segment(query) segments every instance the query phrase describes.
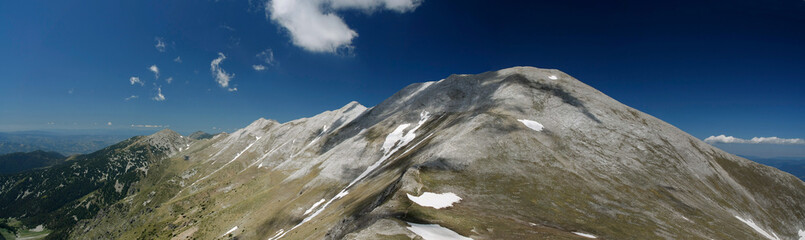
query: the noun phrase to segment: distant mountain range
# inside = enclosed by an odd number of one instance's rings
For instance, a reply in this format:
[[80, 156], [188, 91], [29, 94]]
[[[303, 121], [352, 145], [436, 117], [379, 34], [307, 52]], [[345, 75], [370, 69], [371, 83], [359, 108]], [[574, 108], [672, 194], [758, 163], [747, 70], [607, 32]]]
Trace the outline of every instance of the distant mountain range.
[[93, 152], [126, 139], [134, 135], [69, 135], [46, 132], [18, 132], [14, 133], [0, 133], [0, 154], [4, 154], [18, 152], [29, 152], [38, 150], [47, 151], [54, 151], [64, 155], [83, 154]]
[[64, 162], [67, 158], [67, 157], [57, 152], [47, 152], [40, 150], [26, 153], [24, 152], [20, 152], [0, 155], [0, 174], [8, 174], [21, 172], [27, 170], [51, 166]]
[[189, 138], [169, 130], [130, 139], [51, 167], [0, 176], [0, 218], [16, 219], [29, 229], [42, 225], [52, 239], [426, 239], [769, 239], [805, 239], [805, 182], [785, 172], [722, 151], [661, 120], [624, 105], [559, 70], [518, 67], [484, 73], [453, 75], [439, 81], [412, 84], [370, 109], [354, 101], [336, 110], [283, 123], [262, 118], [235, 132], [209, 136], [201, 133]]

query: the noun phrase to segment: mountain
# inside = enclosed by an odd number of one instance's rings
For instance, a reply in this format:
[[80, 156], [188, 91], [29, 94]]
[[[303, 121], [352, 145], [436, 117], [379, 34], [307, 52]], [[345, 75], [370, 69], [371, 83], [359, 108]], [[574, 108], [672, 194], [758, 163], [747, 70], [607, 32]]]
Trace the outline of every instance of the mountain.
[[28, 171], [17, 174], [0, 176], [0, 218], [12, 218], [20, 220], [28, 228], [41, 226], [53, 231], [50, 235], [51, 238], [62, 238], [67, 237], [75, 223], [82, 219], [93, 218], [99, 210], [103, 209], [127, 196], [139, 192], [132, 185], [141, 181], [150, 173], [160, 172], [159, 165], [169, 156], [187, 147], [189, 140], [170, 130], [164, 130], [147, 137], [134, 137], [90, 154], [74, 156], [68, 162], [43, 169]]
[[67, 157], [64, 156], [56, 152], [47, 152], [40, 150], [26, 153], [24, 152], [20, 152], [0, 155], [0, 175], [5, 174], [15, 173], [31, 169], [52, 166], [63, 162]]
[[[107, 184], [102, 190], [115, 198], [105, 199], [96, 214], [82, 214], [64, 236], [76, 239], [412, 239], [590, 239], [794, 239], [805, 237], [805, 183], [790, 174], [726, 153], [660, 120], [628, 107], [558, 70], [518, 67], [472, 75], [453, 75], [440, 81], [412, 84], [370, 109], [353, 101], [339, 109], [284, 123], [262, 118], [231, 134], [222, 133], [208, 139], [176, 142], [183, 137], [154, 138], [143, 146], [160, 146], [164, 154], [150, 154], [148, 172], [134, 171], [122, 191], [110, 192]], [[62, 220], [31, 219], [25, 210], [10, 214], [33, 226], [41, 224], [53, 229]], [[0, 196], [18, 196], [22, 190], [10, 193], [5, 190], [28, 175], [5, 181]], [[106, 169], [121, 169], [118, 157], [96, 161]], [[43, 203], [20, 203], [14, 209], [30, 209]], [[83, 199], [64, 206], [71, 211], [87, 201]], [[107, 149], [119, 149], [137, 139]]]
[[208, 139], [214, 137], [214, 135], [201, 131], [197, 131], [188, 136], [189, 138], [197, 140], [206, 139]]
[[18, 152], [27, 152], [39, 150], [58, 152], [65, 155], [82, 154], [93, 152], [126, 139], [131, 135], [74, 135], [61, 133], [41, 132], [19, 132], [15, 133], [0, 133], [0, 154], [4, 154]]

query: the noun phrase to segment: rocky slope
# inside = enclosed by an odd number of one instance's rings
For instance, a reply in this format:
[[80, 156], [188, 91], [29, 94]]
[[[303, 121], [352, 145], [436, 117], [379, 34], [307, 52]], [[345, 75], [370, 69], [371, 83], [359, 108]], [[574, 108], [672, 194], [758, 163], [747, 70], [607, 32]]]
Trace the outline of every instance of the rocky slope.
[[412, 84], [371, 109], [354, 102], [340, 109], [285, 123], [261, 119], [231, 134], [220, 134], [205, 140], [163, 147], [168, 157], [132, 185], [126, 197], [100, 210], [94, 218], [80, 220], [70, 233], [76, 239], [400, 239], [446, 237], [453, 239], [794, 239], [805, 237], [805, 184], [790, 174], [723, 152], [662, 121], [624, 105], [558, 70], [519, 67], [473, 75], [453, 75], [440, 81]]

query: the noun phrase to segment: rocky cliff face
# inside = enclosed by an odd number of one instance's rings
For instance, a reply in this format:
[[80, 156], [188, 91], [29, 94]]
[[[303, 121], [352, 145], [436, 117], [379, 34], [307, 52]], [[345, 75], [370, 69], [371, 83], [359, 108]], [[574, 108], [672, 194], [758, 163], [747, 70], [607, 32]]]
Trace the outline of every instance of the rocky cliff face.
[[72, 231], [72, 239], [132, 239], [136, 238], [183, 239], [239, 238], [244, 239], [400, 239], [444, 237], [456, 239], [796, 239], [805, 235], [805, 183], [788, 174], [723, 152], [662, 121], [624, 105], [558, 70], [519, 67], [473, 75], [453, 75], [440, 81], [412, 84], [371, 109], [354, 102], [340, 109], [285, 123], [261, 119], [231, 134], [220, 134], [205, 140], [169, 145], [170, 156], [134, 186], [139, 190], [105, 209], [92, 219], [80, 221]]

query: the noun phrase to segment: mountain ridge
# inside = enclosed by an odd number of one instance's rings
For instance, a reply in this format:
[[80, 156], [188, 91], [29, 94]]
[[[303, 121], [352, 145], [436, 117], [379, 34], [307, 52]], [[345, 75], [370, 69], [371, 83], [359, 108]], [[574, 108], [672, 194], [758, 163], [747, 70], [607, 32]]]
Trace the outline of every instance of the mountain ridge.
[[[126, 197], [101, 210], [96, 216], [79, 220], [69, 233], [70, 238], [115, 239], [155, 238], [330, 239], [409, 239], [435, 233], [474, 239], [582, 239], [593, 237], [608, 239], [708, 239], [797, 238], [805, 227], [805, 183], [791, 175], [721, 151], [667, 123], [625, 105], [559, 70], [516, 67], [476, 74], [454, 74], [442, 80], [409, 85], [371, 109], [353, 101], [336, 110], [282, 123], [261, 118], [234, 132], [219, 134], [205, 140], [192, 140], [168, 130], [138, 140], [168, 154], [156, 161], [157, 169], [141, 171]], [[447, 196], [436, 205], [423, 200]]]
[[[803, 212], [801, 204], [769, 195], [769, 190], [776, 194], [797, 194], [793, 199], [804, 199], [802, 182], [797, 180], [790, 185], [763, 189], [752, 182], [741, 181], [743, 175], [766, 176], [763, 182], [792, 181], [790, 176], [720, 151], [660, 120], [624, 105], [558, 70], [519, 67], [471, 75], [452, 75], [444, 80], [410, 85], [374, 107], [353, 113], [344, 124], [334, 124], [338, 114], [322, 114], [281, 124], [259, 120], [213, 144], [212, 149], [220, 149], [206, 161], [217, 166], [165, 204], [186, 207], [176, 201], [196, 202], [210, 200], [243, 204], [260, 199], [278, 199], [283, 207], [272, 212], [266, 220], [244, 221], [242, 216], [254, 216], [252, 207], [241, 208], [230, 215], [215, 215], [233, 221], [239, 230], [229, 233], [247, 238], [322, 238], [335, 239], [356, 237], [377, 238], [382, 229], [399, 229], [402, 235], [416, 236], [405, 230], [405, 223], [436, 223], [461, 235], [476, 238], [510, 238], [527, 236], [560, 237], [578, 236], [574, 231], [607, 238], [641, 237], [684, 238], [754, 236], [758, 233], [744, 223], [748, 219], [770, 231], [796, 235], [798, 228], [781, 228], [780, 221], [798, 222]], [[411, 204], [406, 194], [419, 195], [424, 191], [451, 192], [464, 199], [453, 207], [433, 213]], [[264, 174], [277, 176], [263, 197], [221, 198], [234, 194], [214, 190], [213, 186], [261, 192], [264, 188], [236, 180], [247, 176], [265, 179]], [[482, 175], [508, 183], [530, 182], [545, 196], [540, 197], [520, 192], [519, 196], [506, 196], [520, 191], [516, 189], [494, 190], [480, 180]], [[503, 226], [496, 218], [504, 216], [487, 212], [493, 209], [510, 215], [526, 224]], [[716, 221], [741, 231], [713, 231], [719, 227], [689, 225], [693, 221]], [[617, 216], [634, 216], [640, 228], [615, 224]], [[795, 215], [777, 210], [774, 218], [765, 217], [776, 205], [796, 209]], [[544, 128], [538, 131], [527, 128], [519, 120], [537, 121]], [[495, 226], [496, 231], [467, 228], [478, 224]], [[552, 205], [565, 210], [562, 214], [549, 214]], [[595, 219], [574, 213], [573, 209], [583, 209]], [[493, 199], [505, 206], [482, 207]], [[302, 195], [294, 197], [281, 192], [287, 188]], [[537, 204], [515, 200], [533, 197]], [[646, 223], [669, 222], [668, 228]], [[499, 136], [497, 141], [486, 141], [487, 136]], [[641, 200], [634, 203], [622, 202], [629, 198]], [[770, 209], [759, 212], [754, 204]], [[482, 188], [484, 195], [472, 195]], [[534, 215], [521, 215], [524, 209]], [[504, 205], [518, 206], [516, 211]], [[578, 224], [579, 220], [596, 224]]]

